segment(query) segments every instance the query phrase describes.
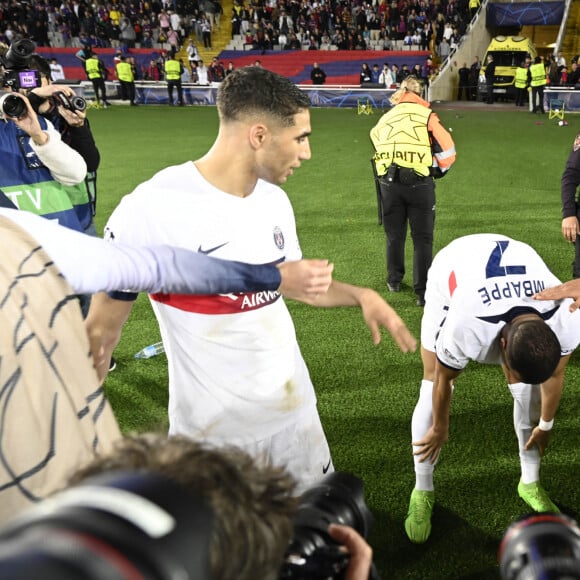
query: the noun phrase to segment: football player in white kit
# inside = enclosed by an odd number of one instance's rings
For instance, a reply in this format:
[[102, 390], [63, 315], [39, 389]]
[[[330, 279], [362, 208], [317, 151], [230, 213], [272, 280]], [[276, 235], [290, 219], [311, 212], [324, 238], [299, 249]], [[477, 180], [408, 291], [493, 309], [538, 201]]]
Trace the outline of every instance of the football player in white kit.
[[483, 363], [502, 365], [514, 402], [514, 425], [518, 441], [521, 469], [518, 494], [535, 511], [559, 511], [540, 483], [540, 460], [548, 441], [562, 392], [565, 367], [571, 354], [580, 342], [580, 314], [569, 312], [570, 301], [535, 301], [534, 296], [540, 291], [560, 283], [533, 249], [524, 243], [497, 234], [476, 234], [454, 240], [437, 254], [429, 271], [426, 295], [426, 304], [421, 327], [421, 350], [423, 374], [419, 398], [412, 417], [412, 438], [416, 479], [405, 524], [406, 533], [411, 541], [422, 544], [429, 537], [434, 499], [433, 471], [441, 450], [449, 435], [449, 415], [454, 381], [471, 360]]
[[[292, 207], [286, 193], [279, 187], [310, 155], [309, 136], [311, 132], [308, 96], [289, 80], [261, 67], [243, 67], [233, 72], [219, 87], [217, 103], [220, 125], [216, 142], [202, 158], [164, 169], [124, 198], [109, 219], [106, 230], [111, 240], [132, 244], [166, 244], [193, 249], [221, 258], [259, 264], [295, 261], [302, 257]], [[315, 392], [296, 339], [292, 318], [278, 292], [270, 291], [196, 297], [157, 293], [150, 296], [168, 358], [170, 433], [187, 435], [218, 444], [234, 444], [271, 463], [286, 466], [304, 489], [333, 469], [329, 448], [317, 413]], [[328, 291], [302, 301], [320, 307], [359, 306], [376, 344], [380, 341], [380, 327], [386, 327], [402, 350], [415, 350], [415, 341], [398, 315], [375, 291], [332, 280]], [[108, 354], [119, 340], [121, 328], [131, 309], [131, 303], [104, 295], [96, 296], [87, 322], [92, 335], [100, 337]]]

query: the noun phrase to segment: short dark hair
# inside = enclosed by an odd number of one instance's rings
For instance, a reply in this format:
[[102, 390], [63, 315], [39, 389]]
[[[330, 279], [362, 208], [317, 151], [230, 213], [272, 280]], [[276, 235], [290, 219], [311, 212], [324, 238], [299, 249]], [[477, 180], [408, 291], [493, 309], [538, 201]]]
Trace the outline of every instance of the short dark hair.
[[227, 121], [235, 121], [246, 115], [268, 115], [274, 118], [283, 126], [290, 126], [294, 124], [294, 115], [310, 106], [310, 100], [306, 93], [299, 89], [292, 81], [278, 74], [258, 66], [248, 66], [239, 68], [225, 78], [218, 90], [217, 103], [220, 119]]
[[541, 318], [524, 320], [520, 322], [516, 321], [509, 324], [506, 337], [506, 361], [508, 366], [519, 375], [522, 382], [530, 384], [541, 384], [552, 376], [561, 358], [561, 345], [554, 331]]
[[30, 70], [36, 70], [49, 81], [51, 80], [51, 71], [49, 62], [43, 57], [37, 54], [30, 55], [30, 57], [27, 65]]
[[232, 446], [216, 447], [181, 436], [168, 436], [160, 434], [147, 433], [127, 436], [117, 442], [113, 451], [108, 455], [103, 455], [75, 473], [69, 482], [75, 485], [94, 475], [117, 470], [142, 471], [161, 475], [181, 485], [195, 496], [206, 501], [213, 510], [214, 518], [210, 547], [210, 564], [212, 578], [223, 580], [250, 580], [275, 577], [293, 533], [292, 517], [298, 506], [298, 500], [294, 495], [296, 482], [284, 468], [261, 465], [244, 451]]

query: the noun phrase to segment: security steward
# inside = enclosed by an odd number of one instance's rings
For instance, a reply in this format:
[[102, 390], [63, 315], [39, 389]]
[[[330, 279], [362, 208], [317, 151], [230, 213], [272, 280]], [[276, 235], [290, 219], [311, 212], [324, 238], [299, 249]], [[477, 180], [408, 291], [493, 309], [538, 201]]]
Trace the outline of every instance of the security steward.
[[532, 89], [532, 93], [533, 109], [532, 113], [536, 113], [538, 109], [543, 114], [545, 113], [544, 106], [544, 88], [546, 84], [546, 69], [543, 60], [539, 56], [534, 59], [534, 63], [529, 67], [530, 77], [530, 85]]
[[409, 76], [401, 84], [400, 89], [393, 94], [390, 101], [393, 106], [379, 121], [369, 134], [376, 151], [373, 161], [380, 191], [380, 199], [386, 240], [387, 286], [390, 292], [399, 292], [405, 272], [405, 245], [408, 222], [411, 229], [414, 251], [413, 271], [414, 287], [418, 306], [424, 306], [427, 273], [432, 261], [435, 214], [435, 178], [444, 177], [455, 160], [455, 146], [450, 134], [443, 128], [438, 117], [430, 108], [429, 103], [422, 98], [422, 84], [413, 76]]
[[171, 54], [164, 64], [165, 75], [165, 79], [167, 83], [167, 87], [170, 107], [174, 104], [173, 95], [173, 89], [176, 88], [178, 100], [180, 106], [184, 106], [183, 97], [183, 93], [181, 81], [181, 76], [184, 70], [182, 64], [175, 58], [175, 54]]
[[515, 87], [515, 106], [524, 106], [526, 102], [527, 98], [528, 76], [528, 70], [526, 66], [525, 61], [522, 61], [517, 69], [516, 68], [514, 85]]
[[85, 62], [85, 67], [88, 78], [92, 81], [95, 99], [99, 104], [101, 101], [106, 108], [109, 104], [106, 97], [106, 84], [105, 86], [106, 69], [95, 53], [91, 51], [90, 53], [86, 54], [87, 58]]
[[120, 86], [120, 95], [122, 100], [129, 100], [131, 106], [135, 106], [135, 89], [133, 68], [129, 62], [127, 62], [126, 56], [122, 55], [119, 61], [116, 65], [116, 71]]

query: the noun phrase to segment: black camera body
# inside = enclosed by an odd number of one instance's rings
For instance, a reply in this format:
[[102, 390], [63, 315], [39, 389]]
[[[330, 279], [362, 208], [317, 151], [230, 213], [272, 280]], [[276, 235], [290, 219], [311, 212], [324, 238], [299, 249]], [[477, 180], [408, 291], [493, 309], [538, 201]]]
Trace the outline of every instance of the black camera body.
[[[286, 554], [279, 580], [337, 580], [343, 578], [349, 563], [349, 555], [332, 538], [328, 533], [328, 526], [333, 523], [350, 526], [367, 540], [373, 520], [372, 514], [365, 504], [362, 481], [352, 474], [345, 472], [333, 472], [322, 479], [319, 484], [307, 490], [301, 497], [300, 504], [294, 518], [294, 535]], [[380, 578], [374, 566], [371, 570], [370, 578], [374, 580]]]
[[36, 46], [32, 40], [28, 39], [20, 39], [12, 43], [9, 49], [0, 60], [3, 67], [3, 73], [2, 82], [3, 86], [8, 87], [14, 91], [22, 89], [33, 89], [41, 86], [41, 76], [38, 70], [28, 70], [28, 63], [35, 50]]
[[57, 107], [61, 106], [64, 108], [73, 112], [78, 111], [83, 113], [86, 109], [87, 105], [85, 99], [77, 95], [69, 96], [63, 92], [60, 91], [53, 94], [50, 100], [53, 105]]

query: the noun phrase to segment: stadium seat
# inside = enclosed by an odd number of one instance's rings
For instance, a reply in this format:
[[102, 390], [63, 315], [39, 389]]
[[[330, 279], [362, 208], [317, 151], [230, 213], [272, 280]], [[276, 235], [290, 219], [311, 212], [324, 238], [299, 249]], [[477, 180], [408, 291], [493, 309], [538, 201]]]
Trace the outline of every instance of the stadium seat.
[[565, 102], [560, 99], [549, 99], [549, 119], [558, 118], [564, 121], [565, 106]]

